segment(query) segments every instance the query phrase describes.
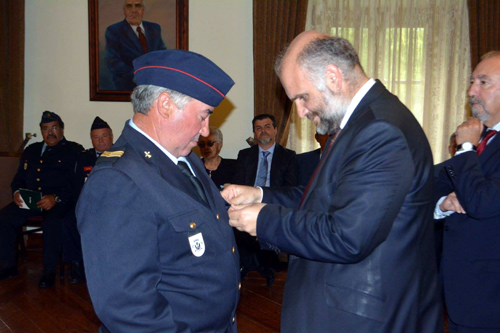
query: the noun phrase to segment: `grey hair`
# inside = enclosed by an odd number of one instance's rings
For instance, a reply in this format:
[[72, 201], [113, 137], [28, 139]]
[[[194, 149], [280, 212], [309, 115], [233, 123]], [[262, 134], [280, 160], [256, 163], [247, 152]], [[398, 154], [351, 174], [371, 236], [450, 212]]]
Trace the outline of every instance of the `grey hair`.
[[209, 126], [210, 134], [214, 134], [217, 142], [221, 144], [222, 146], [223, 142], [223, 135], [220, 129], [214, 126]]
[[169, 94], [172, 101], [180, 110], [183, 110], [187, 104], [193, 100], [193, 98], [184, 94], [178, 92], [170, 89], [153, 85], [140, 85], [135, 87], [131, 95], [131, 100], [133, 107], [134, 113], [139, 113], [147, 115], [153, 104], [160, 94], [165, 93], [165, 92]]
[[498, 56], [500, 56], [500, 51], [492, 50], [494, 51], [490, 51], [483, 55], [480, 60], [482, 61], [483, 60], [491, 58]]
[[325, 38], [319, 38], [312, 41], [299, 53], [296, 60], [298, 65], [305, 70], [310, 80], [315, 84], [317, 89], [321, 91], [325, 91], [325, 69], [329, 64], [333, 64], [340, 69], [347, 83], [351, 84], [355, 83], [356, 75], [354, 71], [355, 66], [358, 65], [363, 73], [364, 73], [358, 57], [357, 53], [351, 44], [346, 39], [337, 37], [329, 37]]

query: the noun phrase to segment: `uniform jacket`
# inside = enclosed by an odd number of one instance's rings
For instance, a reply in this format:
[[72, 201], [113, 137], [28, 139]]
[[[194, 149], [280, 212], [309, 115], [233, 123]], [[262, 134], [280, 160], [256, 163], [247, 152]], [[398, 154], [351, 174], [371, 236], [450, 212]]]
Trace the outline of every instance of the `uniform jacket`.
[[[285, 148], [278, 144], [276, 144], [271, 163], [270, 182], [270, 187], [296, 186], [297, 182], [297, 168], [296, 153], [293, 151]], [[259, 148], [257, 144], [255, 146], [241, 150], [238, 154], [237, 161], [237, 168], [233, 183], [243, 185], [253, 186], [255, 182], [259, 160]]]
[[[127, 21], [123, 20], [108, 27], [105, 32], [106, 44], [106, 62], [111, 73], [113, 81], [117, 90], [132, 90], [136, 86], [133, 80], [133, 68], [132, 61], [144, 54], [141, 44], [138, 37], [135, 33], [133, 29]], [[160, 50], [165, 50], [166, 48], [161, 36], [161, 28], [158, 24], [146, 21], [142, 21], [144, 28], [148, 46], [148, 52]]]
[[259, 241], [270, 243], [291, 254], [282, 309], [282, 332], [443, 332], [443, 326], [433, 243], [432, 214], [433, 173], [431, 152], [424, 132], [408, 109], [378, 81], [361, 101], [329, 151], [323, 154], [324, 161], [300, 209], [298, 205], [304, 191], [302, 186], [284, 190], [264, 189], [264, 202], [272, 202], [262, 209], [257, 219], [257, 234]]
[[320, 160], [321, 150], [319, 147], [318, 149], [300, 154], [297, 155], [298, 173], [298, 185], [302, 186], [306, 186], [309, 180], [313, 174]]
[[76, 202], [80, 194], [81, 190], [92, 170], [96, 163], [97, 159], [96, 153], [94, 147], [83, 151], [78, 157], [76, 166], [75, 170], [76, 178], [75, 194]]
[[[223, 200], [215, 186], [208, 177], [200, 159], [192, 153], [187, 158], [204, 187], [209, 205], [203, 203], [189, 181], [172, 161], [148, 139], [131, 127], [127, 122], [121, 136], [111, 149], [100, 157], [84, 187], [77, 206], [78, 227], [81, 234], [84, 259], [89, 292], [96, 312], [103, 324], [112, 332], [236, 332], [235, 312], [239, 296], [239, 260], [233, 234]], [[195, 244], [189, 241], [191, 236], [200, 240], [200, 233], [204, 243], [198, 242], [198, 249], [205, 249], [194, 256]]]
[[16, 174], [11, 184], [13, 193], [21, 188], [42, 192], [43, 195], [53, 194], [59, 197], [63, 203], [69, 203], [73, 202], [74, 170], [78, 154], [84, 150], [82, 146], [77, 143], [68, 141], [64, 137], [58, 144], [52, 147], [47, 147], [42, 157], [43, 142], [39, 142], [29, 145], [24, 151]]
[[445, 218], [442, 261], [441, 266], [445, 297], [448, 313], [452, 321], [458, 325], [471, 327], [494, 328], [500, 329], [500, 201], [500, 135], [497, 134], [488, 144], [486, 148], [480, 156], [473, 152], [462, 153], [446, 161], [436, 182], [436, 198], [455, 192], [462, 206], [467, 214], [453, 214]]

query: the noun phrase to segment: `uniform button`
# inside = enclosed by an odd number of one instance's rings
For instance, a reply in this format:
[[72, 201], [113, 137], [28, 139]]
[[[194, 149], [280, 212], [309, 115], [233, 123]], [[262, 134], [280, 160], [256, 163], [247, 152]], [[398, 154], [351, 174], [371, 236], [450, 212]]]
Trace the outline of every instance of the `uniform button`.
[[233, 324], [235, 322], [236, 318], [237, 317], [233, 317], [232, 320]]
[[232, 250], [233, 255], [235, 252], [235, 247], [233, 245]]
[[190, 224], [190, 228], [193, 229], [197, 228], [196, 227], [196, 223], [192, 222]]
[[39, 168], [36, 170], [39, 172], [42, 170]]
[[39, 178], [36, 179], [39, 183], [40, 179]]
[[40, 160], [40, 163], [43, 163], [43, 160]]
[[61, 163], [61, 160], [58, 160], [58, 163]]
[[449, 230], [449, 226], [447, 225], [445, 225], [443, 229], [444, 231], [448, 231]]
[[220, 220], [220, 216], [218, 213], [216, 216], [217, 221], [218, 220]]
[[241, 281], [238, 286], [238, 289], [241, 290]]
[[38, 187], [38, 190], [41, 191], [43, 189], [40, 187]]

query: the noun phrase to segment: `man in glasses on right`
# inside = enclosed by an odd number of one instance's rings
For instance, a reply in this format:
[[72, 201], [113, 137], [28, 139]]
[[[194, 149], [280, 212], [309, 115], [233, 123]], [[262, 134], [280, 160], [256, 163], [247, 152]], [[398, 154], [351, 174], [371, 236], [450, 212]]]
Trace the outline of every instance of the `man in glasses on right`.
[[471, 85], [468, 93], [473, 116], [458, 127], [456, 133], [456, 140], [458, 147], [456, 155], [445, 163], [436, 180], [436, 199], [438, 199], [435, 211], [435, 218], [446, 218], [444, 226], [443, 254], [441, 262], [441, 267], [444, 289], [444, 296], [449, 318], [450, 332], [500, 332], [500, 135], [496, 135], [500, 128], [500, 51], [493, 51], [484, 55], [472, 74], [470, 79]]

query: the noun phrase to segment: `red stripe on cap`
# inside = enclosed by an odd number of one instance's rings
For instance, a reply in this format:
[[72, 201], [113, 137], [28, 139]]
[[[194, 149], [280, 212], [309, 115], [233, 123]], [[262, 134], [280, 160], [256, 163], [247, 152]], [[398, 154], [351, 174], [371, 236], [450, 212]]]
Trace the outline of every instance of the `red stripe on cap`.
[[159, 68], [164, 69], [171, 70], [184, 74], [193, 78], [206, 85], [214, 90], [218, 93], [223, 97], [226, 98], [224, 97], [226, 96], [213, 86], [197, 77], [193, 75], [178, 69], [169, 67], [161, 66], [146, 66], [136, 70], [134, 73], [135, 74], [139, 71], [143, 70], [144, 69], [155, 68]]

